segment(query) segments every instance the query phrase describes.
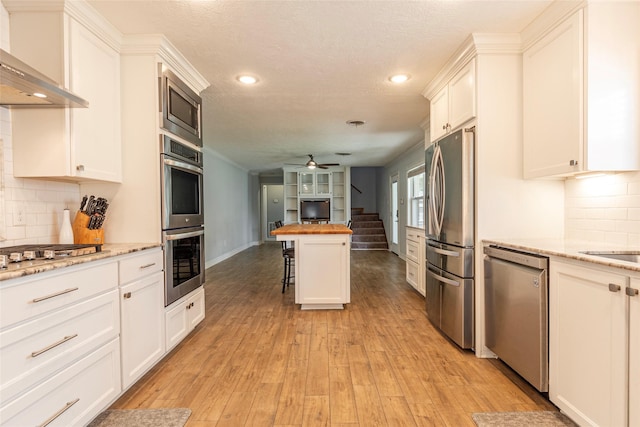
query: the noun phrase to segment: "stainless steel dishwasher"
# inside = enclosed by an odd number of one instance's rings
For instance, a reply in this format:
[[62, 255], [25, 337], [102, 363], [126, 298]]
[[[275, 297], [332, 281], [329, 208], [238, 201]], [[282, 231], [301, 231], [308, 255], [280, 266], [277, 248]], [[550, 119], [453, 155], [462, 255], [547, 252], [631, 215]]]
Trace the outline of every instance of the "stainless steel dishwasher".
[[548, 393], [548, 258], [540, 255], [528, 253], [508, 248], [491, 245], [484, 248], [485, 308], [485, 330], [486, 346], [515, 371], [539, 391]]

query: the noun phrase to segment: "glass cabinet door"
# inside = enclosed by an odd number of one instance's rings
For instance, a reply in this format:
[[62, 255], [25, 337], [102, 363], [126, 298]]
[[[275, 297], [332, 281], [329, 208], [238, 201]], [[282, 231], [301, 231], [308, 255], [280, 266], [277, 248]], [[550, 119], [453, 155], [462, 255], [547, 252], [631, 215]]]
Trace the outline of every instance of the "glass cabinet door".
[[316, 195], [331, 195], [331, 172], [320, 172], [315, 172], [316, 182]]
[[315, 193], [314, 182], [314, 172], [299, 172], [299, 195], [312, 195]]

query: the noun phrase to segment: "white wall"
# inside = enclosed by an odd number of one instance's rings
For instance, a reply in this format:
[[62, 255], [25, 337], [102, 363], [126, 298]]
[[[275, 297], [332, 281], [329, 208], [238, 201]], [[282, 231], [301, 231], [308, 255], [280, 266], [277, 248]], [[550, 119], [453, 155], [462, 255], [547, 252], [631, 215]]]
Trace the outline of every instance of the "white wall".
[[640, 172], [629, 172], [584, 179], [566, 179], [565, 184], [565, 238], [626, 245], [636, 248], [640, 246]]
[[260, 215], [259, 211], [260, 189], [258, 176], [249, 174], [246, 170], [221, 157], [210, 149], [204, 148], [204, 155], [205, 233], [205, 256], [207, 268], [249, 247], [259, 243], [260, 239]]
[[[11, 119], [11, 110], [0, 106], [0, 144], [2, 151], [0, 155], [0, 246], [8, 246], [33, 243], [48, 243], [57, 242], [63, 209], [67, 207], [73, 212], [79, 208], [80, 192], [78, 184], [31, 179], [13, 178]], [[0, 3], [0, 39], [2, 48], [9, 51], [9, 17], [5, 8]]]
[[387, 241], [391, 241], [389, 232], [392, 225], [392, 221], [390, 217], [390, 177], [398, 172], [398, 197], [402, 199], [403, 203], [398, 203], [398, 255], [401, 259], [405, 259], [406, 255], [406, 228], [408, 216], [407, 207], [407, 176], [409, 170], [424, 164], [424, 156], [425, 146], [424, 141], [420, 141], [419, 143], [388, 163], [384, 168], [378, 169], [377, 182], [378, 193], [377, 202], [377, 210], [384, 224]]

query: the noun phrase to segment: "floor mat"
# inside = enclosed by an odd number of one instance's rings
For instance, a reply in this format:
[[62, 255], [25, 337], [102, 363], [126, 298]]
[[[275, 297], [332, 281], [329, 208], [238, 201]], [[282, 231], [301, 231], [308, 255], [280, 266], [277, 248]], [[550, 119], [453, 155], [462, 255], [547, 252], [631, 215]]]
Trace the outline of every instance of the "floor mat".
[[98, 415], [87, 427], [127, 427], [131, 426], [140, 427], [183, 427], [191, 414], [191, 410], [187, 408], [173, 408], [169, 409], [146, 409], [124, 410], [107, 410]]
[[523, 426], [565, 427], [577, 427], [577, 425], [564, 415], [559, 412], [553, 411], [527, 411], [523, 412], [500, 412], [478, 413], [472, 414], [472, 418], [478, 427], [519, 427]]

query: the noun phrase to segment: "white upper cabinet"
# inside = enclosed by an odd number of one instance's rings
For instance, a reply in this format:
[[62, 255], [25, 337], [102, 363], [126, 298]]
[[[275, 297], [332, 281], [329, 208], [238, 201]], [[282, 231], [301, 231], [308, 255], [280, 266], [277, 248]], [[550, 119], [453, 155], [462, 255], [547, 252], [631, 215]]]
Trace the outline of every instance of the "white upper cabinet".
[[299, 180], [298, 190], [301, 197], [315, 197], [330, 196], [332, 192], [331, 179], [331, 172], [325, 171], [314, 171], [310, 172], [301, 172], [298, 174]]
[[456, 129], [463, 124], [476, 116], [476, 96], [475, 73], [475, 59], [472, 59], [458, 71], [448, 83], [430, 100], [431, 104], [430, 123], [430, 133], [431, 141], [437, 140], [446, 134]]
[[12, 114], [12, 128], [14, 175], [20, 177], [58, 178], [81, 181], [92, 180], [120, 182], [122, 177], [120, 99], [120, 57], [118, 49], [120, 35], [82, 3], [74, 2], [62, 2], [56, 6], [41, 12], [29, 11], [29, 1], [8, 1], [4, 3], [10, 14], [11, 53], [29, 64], [89, 102], [89, 108], [53, 109], [13, 109]]
[[523, 109], [524, 177], [529, 178], [572, 175], [576, 173], [592, 171], [638, 170], [640, 165], [640, 64], [632, 53], [640, 50], [640, 2], [595, 2], [575, 12], [526, 48], [523, 55]]

